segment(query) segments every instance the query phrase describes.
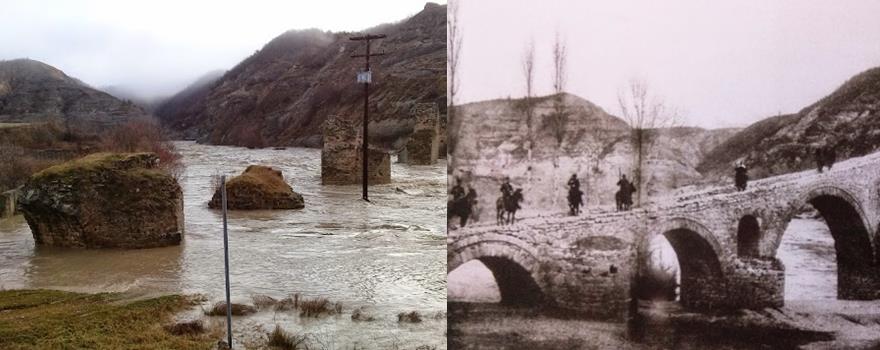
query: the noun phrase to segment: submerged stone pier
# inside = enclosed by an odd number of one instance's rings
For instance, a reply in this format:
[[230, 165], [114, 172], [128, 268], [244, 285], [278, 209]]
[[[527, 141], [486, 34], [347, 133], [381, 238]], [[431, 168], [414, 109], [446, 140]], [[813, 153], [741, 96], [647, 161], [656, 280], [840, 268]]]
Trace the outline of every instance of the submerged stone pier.
[[[323, 126], [323, 145], [321, 159], [321, 170], [322, 184], [331, 185], [337, 185], [360, 184], [362, 177], [362, 137], [358, 123], [352, 120], [336, 116], [327, 119]], [[368, 156], [368, 178], [369, 184], [386, 184], [391, 182], [391, 164], [390, 155], [386, 152], [370, 149]]]
[[405, 153], [407, 163], [413, 165], [429, 165], [437, 163], [439, 148], [439, 109], [436, 103], [420, 103], [413, 106], [412, 113], [416, 122], [412, 133], [406, 146]]

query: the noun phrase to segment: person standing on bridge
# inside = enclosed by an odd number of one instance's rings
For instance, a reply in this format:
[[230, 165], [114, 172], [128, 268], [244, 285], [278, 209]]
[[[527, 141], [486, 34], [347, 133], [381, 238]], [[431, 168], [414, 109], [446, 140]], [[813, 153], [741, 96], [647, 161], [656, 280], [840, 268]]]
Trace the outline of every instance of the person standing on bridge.
[[572, 174], [572, 175], [567, 184], [568, 188], [569, 188], [568, 199], [570, 210], [570, 215], [578, 215], [580, 211], [580, 206], [584, 204], [582, 199], [583, 193], [580, 189], [580, 182], [576, 174]]
[[743, 162], [738, 162], [735, 168], [735, 173], [734, 178], [735, 182], [735, 186], [738, 191], [744, 191], [747, 187], [748, 176], [747, 172], [747, 168]]

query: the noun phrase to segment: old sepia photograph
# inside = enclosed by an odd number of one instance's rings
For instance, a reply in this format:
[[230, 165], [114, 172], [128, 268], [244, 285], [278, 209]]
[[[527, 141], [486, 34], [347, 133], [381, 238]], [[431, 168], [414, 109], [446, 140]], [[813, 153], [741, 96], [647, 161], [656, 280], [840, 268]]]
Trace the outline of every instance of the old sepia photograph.
[[447, 297], [443, 243], [446, 237], [446, 3], [410, 0], [232, 1], [0, 0], [0, 291], [0, 349], [186, 350], [191, 349], [365, 350], [446, 350]]
[[450, 0], [448, 7], [448, 214], [447, 221], [448, 347], [452, 349], [880, 349], [880, 82], [880, 3], [873, 1], [556, 1]]

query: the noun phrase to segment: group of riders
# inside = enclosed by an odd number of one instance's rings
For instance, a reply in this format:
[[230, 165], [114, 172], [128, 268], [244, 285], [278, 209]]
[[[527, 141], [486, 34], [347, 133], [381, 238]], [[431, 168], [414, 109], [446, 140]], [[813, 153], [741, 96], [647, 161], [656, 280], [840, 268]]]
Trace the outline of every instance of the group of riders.
[[[829, 170], [831, 169], [836, 160], [836, 152], [834, 146], [820, 146], [815, 148], [814, 153], [814, 158], [816, 162], [818, 172], [821, 174], [826, 166]], [[736, 164], [734, 171], [734, 182], [735, 186], [738, 191], [744, 191], [747, 187], [748, 177], [746, 165], [741, 161]]]
[[[516, 211], [520, 210], [523, 199], [523, 193], [521, 188], [514, 188], [509, 176], [504, 178], [500, 188], [501, 195], [496, 202], [496, 220], [499, 225], [514, 223]], [[456, 182], [450, 192], [452, 198], [448, 204], [448, 218], [456, 216], [460, 218], [460, 227], [464, 227], [472, 213], [477, 201], [477, 192], [471, 187], [466, 193], [460, 178], [456, 177]], [[615, 195], [616, 211], [626, 211], [631, 210], [633, 203], [632, 195], [637, 191], [636, 186], [622, 173], [617, 183], [619, 188]], [[572, 174], [567, 183], [569, 211], [570, 215], [579, 215], [584, 204], [584, 193], [581, 189], [581, 184], [576, 174]], [[814, 155], [818, 170], [821, 174], [826, 166], [830, 170], [836, 159], [835, 148], [828, 146], [815, 148]], [[749, 178], [747, 166], [741, 161], [734, 166], [734, 186], [739, 191], [746, 190]]]
[[[510, 177], [506, 175], [500, 188], [501, 195], [496, 201], [496, 220], [499, 225], [514, 223], [516, 213], [521, 207], [524, 196], [521, 188], [514, 188], [510, 181]], [[460, 178], [456, 177], [455, 183], [450, 192], [452, 198], [448, 204], [448, 217], [458, 216], [460, 220], [460, 227], [465, 227], [477, 201], [477, 193], [472, 187], [466, 192]], [[619, 189], [615, 195], [616, 207], [618, 211], [626, 211], [632, 208], [632, 196], [636, 189], [632, 182], [625, 175], [621, 175], [617, 185]], [[568, 202], [571, 215], [580, 215], [580, 208], [584, 203], [584, 193], [581, 189], [580, 181], [576, 174], [572, 174], [567, 183], [568, 191]]]

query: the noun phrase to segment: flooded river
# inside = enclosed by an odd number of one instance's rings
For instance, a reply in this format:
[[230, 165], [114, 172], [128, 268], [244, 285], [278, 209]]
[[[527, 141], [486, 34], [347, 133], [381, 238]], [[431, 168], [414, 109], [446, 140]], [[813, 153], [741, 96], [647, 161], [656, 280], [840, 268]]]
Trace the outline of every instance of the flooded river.
[[[301, 210], [229, 212], [231, 282], [233, 301], [251, 302], [252, 295], [267, 295], [278, 299], [297, 292], [306, 297], [324, 297], [344, 305], [344, 314], [316, 319], [301, 319], [294, 314], [263, 312], [240, 321], [235, 329], [271, 329], [277, 321], [286, 329], [309, 337], [319, 348], [332, 349], [414, 348], [420, 344], [446, 348], [446, 255], [445, 250], [446, 162], [431, 166], [392, 165], [392, 185], [371, 186], [371, 204], [360, 200], [360, 186], [321, 186], [320, 181], [320, 150], [296, 148], [273, 150], [200, 145], [188, 142], [177, 143], [186, 167], [181, 179], [184, 194], [186, 227], [183, 243], [176, 247], [136, 250], [84, 250], [35, 247], [29, 228], [21, 217], [0, 223], [0, 288], [50, 288], [89, 292], [115, 291], [141, 295], [169, 293], [201, 293], [211, 302], [223, 299], [223, 257], [220, 213], [206, 206], [213, 193], [212, 178], [219, 174], [238, 175], [250, 164], [270, 165], [281, 169], [288, 183], [305, 198], [306, 208]], [[422, 323], [398, 324], [397, 313], [415, 311], [425, 315]], [[371, 322], [352, 322], [350, 311], [358, 306], [377, 319]]]

